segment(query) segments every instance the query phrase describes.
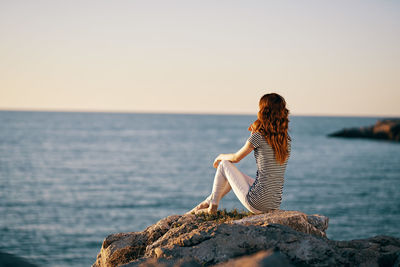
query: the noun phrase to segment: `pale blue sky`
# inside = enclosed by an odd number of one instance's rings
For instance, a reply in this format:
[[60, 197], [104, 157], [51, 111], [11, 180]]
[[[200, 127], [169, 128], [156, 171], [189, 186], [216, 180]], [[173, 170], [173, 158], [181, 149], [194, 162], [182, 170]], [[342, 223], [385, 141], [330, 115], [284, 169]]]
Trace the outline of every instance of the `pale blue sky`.
[[0, 109], [92, 110], [146, 112], [231, 113], [255, 113], [260, 95], [269, 92], [278, 92], [285, 97], [292, 114], [325, 115], [400, 116], [400, 1], [394, 1], [150, 1], [55, 1], [35, 1], [1, 0], [0, 8]]

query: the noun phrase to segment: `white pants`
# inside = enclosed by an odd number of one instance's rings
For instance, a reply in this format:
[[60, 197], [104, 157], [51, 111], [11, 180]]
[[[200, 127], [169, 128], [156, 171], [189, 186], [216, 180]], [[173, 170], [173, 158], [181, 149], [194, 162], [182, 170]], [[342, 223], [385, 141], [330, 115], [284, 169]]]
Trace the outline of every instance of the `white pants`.
[[238, 170], [236, 166], [231, 162], [226, 160], [222, 160], [219, 165], [215, 174], [212, 192], [210, 196], [206, 200], [209, 204], [213, 204], [218, 205], [221, 199], [232, 189], [235, 194], [246, 209], [253, 213], [263, 213], [255, 209], [250, 206], [246, 197], [248, 193], [250, 186], [254, 183], [255, 179], [252, 178]]

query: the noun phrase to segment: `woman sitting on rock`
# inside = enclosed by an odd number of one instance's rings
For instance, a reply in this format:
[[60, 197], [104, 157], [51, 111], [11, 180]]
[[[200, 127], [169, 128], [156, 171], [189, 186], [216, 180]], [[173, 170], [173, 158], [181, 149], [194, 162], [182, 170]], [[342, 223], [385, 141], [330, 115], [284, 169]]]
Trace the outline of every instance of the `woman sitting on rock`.
[[[266, 212], [273, 209], [279, 209], [282, 197], [282, 191], [284, 183], [284, 175], [290, 151], [290, 138], [288, 134], [288, 111], [284, 98], [276, 93], [272, 93], [263, 95], [259, 102], [259, 106], [258, 119], [248, 127], [251, 134], [243, 147], [235, 153], [229, 154], [220, 154], [214, 161], [213, 166], [217, 169], [214, 180], [212, 192], [206, 199], [188, 213], [194, 213], [207, 212], [212, 214], [216, 213], [220, 200], [232, 189], [240, 201], [247, 209], [253, 213], [259, 213]], [[257, 165], [257, 177], [254, 179], [241, 172], [233, 163], [237, 163], [249, 154], [253, 149]]]

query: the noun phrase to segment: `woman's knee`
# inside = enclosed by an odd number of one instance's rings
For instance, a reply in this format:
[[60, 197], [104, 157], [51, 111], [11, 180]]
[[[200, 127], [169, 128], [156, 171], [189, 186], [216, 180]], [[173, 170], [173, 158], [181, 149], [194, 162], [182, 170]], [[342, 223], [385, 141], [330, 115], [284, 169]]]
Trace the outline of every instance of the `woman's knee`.
[[227, 166], [232, 164], [232, 162], [228, 160], [221, 160], [220, 165], [220, 166], [224, 167], [222, 166]]

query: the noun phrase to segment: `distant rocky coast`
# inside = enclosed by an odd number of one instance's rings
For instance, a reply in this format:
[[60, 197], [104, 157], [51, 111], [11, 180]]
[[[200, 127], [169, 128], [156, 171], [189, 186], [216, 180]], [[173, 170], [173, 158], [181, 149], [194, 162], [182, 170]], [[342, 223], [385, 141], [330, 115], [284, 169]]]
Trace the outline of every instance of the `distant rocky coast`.
[[29, 262], [25, 259], [21, 257], [8, 253], [0, 251], [0, 267], [36, 267], [38, 266]]
[[141, 232], [120, 233], [109, 235], [104, 241], [93, 267], [124, 266], [258, 266], [400, 266], [400, 239], [388, 236], [377, 236], [365, 239], [346, 241], [337, 241], [328, 239], [325, 232], [328, 226], [329, 218], [319, 215], [308, 215], [298, 211], [291, 211], [277, 210], [264, 214], [247, 216], [240, 219], [209, 219], [191, 214], [185, 215], [173, 215], [165, 218]]
[[364, 127], [358, 128], [346, 128], [336, 132], [330, 134], [327, 136], [336, 137], [361, 138], [378, 139], [388, 140], [400, 142], [400, 119], [385, 119], [383, 120], [379, 120], [375, 125], [371, 126]]

